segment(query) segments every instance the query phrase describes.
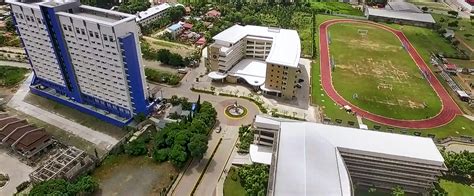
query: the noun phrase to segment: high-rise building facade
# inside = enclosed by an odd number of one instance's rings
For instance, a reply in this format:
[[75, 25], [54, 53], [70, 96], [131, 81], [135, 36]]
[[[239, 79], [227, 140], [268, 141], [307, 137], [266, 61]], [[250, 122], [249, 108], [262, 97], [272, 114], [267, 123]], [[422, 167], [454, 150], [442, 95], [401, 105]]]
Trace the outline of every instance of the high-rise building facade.
[[12, 15], [34, 73], [34, 77], [30, 87], [32, 93], [54, 100], [113, 124], [124, 127], [136, 114], [148, 114], [153, 105], [154, 101], [149, 94], [147, 89], [138, 38], [138, 27], [135, 20], [135, 16], [127, 14], [97, 8], [80, 4], [79, 0], [49, 1], [27, 0], [10, 0]]

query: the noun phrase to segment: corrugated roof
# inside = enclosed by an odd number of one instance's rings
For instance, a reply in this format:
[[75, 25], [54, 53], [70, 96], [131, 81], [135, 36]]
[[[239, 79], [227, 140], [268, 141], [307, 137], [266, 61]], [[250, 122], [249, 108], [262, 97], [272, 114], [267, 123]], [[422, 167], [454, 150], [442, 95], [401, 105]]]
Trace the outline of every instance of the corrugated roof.
[[395, 11], [403, 11], [407, 12], [422, 13], [422, 11], [415, 5], [410, 3], [404, 2], [388, 2], [385, 8], [388, 9]]
[[420, 13], [403, 12], [393, 11], [382, 9], [371, 8], [367, 8], [368, 14], [369, 15], [382, 17], [391, 18], [401, 19], [405, 20], [422, 22], [431, 23], [435, 24], [435, 21], [431, 15], [430, 14]]

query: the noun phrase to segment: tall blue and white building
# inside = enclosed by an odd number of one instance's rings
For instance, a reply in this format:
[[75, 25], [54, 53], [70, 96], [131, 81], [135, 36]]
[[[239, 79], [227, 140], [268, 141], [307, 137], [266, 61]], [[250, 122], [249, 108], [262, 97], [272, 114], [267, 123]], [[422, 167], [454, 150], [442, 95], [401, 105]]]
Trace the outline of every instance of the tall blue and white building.
[[138, 37], [138, 27], [136, 23], [135, 16], [118, 12], [106, 10], [80, 4], [79, 0], [52, 0], [48, 1], [32, 0], [9, 0], [12, 15], [34, 73], [34, 78], [30, 87], [32, 93], [54, 100], [113, 124], [120, 126], [124, 126], [136, 115], [141, 113], [147, 115], [153, 106], [154, 101], [148, 93], [141, 56]]

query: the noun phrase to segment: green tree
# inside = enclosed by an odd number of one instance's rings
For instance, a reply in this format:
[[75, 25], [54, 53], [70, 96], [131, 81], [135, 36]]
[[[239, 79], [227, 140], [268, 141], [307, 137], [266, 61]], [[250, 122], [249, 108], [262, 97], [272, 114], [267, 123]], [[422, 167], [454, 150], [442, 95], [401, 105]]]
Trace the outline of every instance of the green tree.
[[161, 49], [157, 51], [156, 60], [161, 62], [165, 64], [169, 64], [171, 53], [169, 50], [165, 49]]
[[184, 7], [180, 6], [175, 6], [173, 7], [168, 9], [168, 15], [172, 22], [173, 21], [177, 21], [181, 19], [184, 15], [185, 14], [185, 10]]
[[427, 12], [428, 11], [428, 7], [425, 6], [421, 8], [423, 12]]
[[16, 33], [16, 28], [13, 22], [13, 20], [11, 16], [9, 16], [5, 19], [5, 23], [6, 29], [7, 31], [12, 33]]
[[126, 144], [124, 148], [125, 148], [125, 153], [129, 155], [136, 156], [144, 155], [148, 153], [147, 145], [143, 139], [136, 139]]
[[441, 153], [442, 154], [444, 159], [445, 159], [445, 164], [448, 169], [448, 175], [464, 179], [469, 179], [469, 176], [474, 176], [474, 153], [468, 151], [464, 151], [460, 153], [451, 152], [442, 150]]
[[208, 139], [206, 135], [200, 134], [194, 134], [191, 138], [191, 139], [188, 145], [188, 151], [190, 151], [191, 156], [197, 158], [202, 158], [208, 147]]
[[241, 183], [248, 195], [253, 195], [264, 196], [266, 193], [269, 175], [269, 167], [265, 165], [261, 164], [254, 164], [252, 165], [247, 165], [242, 167], [238, 170], [238, 174], [241, 180]]
[[183, 146], [177, 145], [173, 145], [170, 151], [169, 155], [169, 159], [173, 165], [174, 165], [180, 168], [183, 167], [188, 158], [188, 155], [185, 148]]
[[458, 21], [453, 21], [448, 23], [448, 27], [452, 27], [453, 28], [458, 27]]
[[404, 196], [405, 194], [405, 193], [402, 187], [398, 186], [397, 186], [393, 188], [391, 194], [393, 196]]
[[151, 5], [151, 3], [147, 0], [129, 0], [127, 1], [123, 1], [120, 5], [118, 9], [120, 12], [131, 13], [129, 14], [134, 14], [138, 12], [147, 10]]
[[168, 58], [168, 63], [166, 63], [172, 66], [179, 67], [180, 67], [184, 65], [184, 63], [183, 59], [181, 55], [175, 53], [171, 53]]
[[73, 188], [74, 186], [74, 191], [76, 194], [77, 195], [88, 195], [94, 192], [98, 187], [99, 186], [98, 183], [92, 176], [87, 175], [80, 178], [74, 183]]
[[88, 195], [92, 193], [99, 186], [96, 180], [90, 176], [86, 175], [79, 178], [76, 182], [72, 183], [68, 182], [63, 179], [57, 179], [47, 180], [39, 183], [33, 186], [32, 190], [30, 191], [29, 195], [33, 196], [54, 195], [74, 196], [77, 195]]
[[168, 156], [170, 152], [170, 149], [168, 148], [162, 148], [164, 149], [155, 150], [152, 156], [154, 160], [159, 162], [163, 162], [167, 160], [168, 160]]

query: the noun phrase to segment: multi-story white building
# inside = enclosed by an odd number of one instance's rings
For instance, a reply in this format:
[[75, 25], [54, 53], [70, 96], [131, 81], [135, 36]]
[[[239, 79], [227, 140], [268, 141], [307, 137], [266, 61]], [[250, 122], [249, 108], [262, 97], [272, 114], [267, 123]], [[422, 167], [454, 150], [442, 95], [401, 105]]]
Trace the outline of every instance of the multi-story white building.
[[31, 64], [35, 76], [30, 88], [32, 93], [49, 98], [97, 117], [108, 122], [121, 126], [126, 125], [135, 114], [148, 114], [153, 102], [148, 94], [138, 39], [138, 31], [135, 16], [118, 12], [82, 5], [77, 0], [61, 1], [57, 0], [49, 1], [27, 0], [10, 0], [13, 18]]
[[255, 88], [256, 90], [261, 89], [265, 94], [274, 95], [290, 99], [295, 98], [297, 89], [298, 77], [301, 67], [299, 63], [301, 50], [300, 41], [297, 31], [293, 30], [249, 25], [244, 26], [234, 25], [213, 37], [214, 43], [209, 46], [208, 51], [208, 64], [211, 71], [208, 75], [213, 80], [225, 80], [231, 83], [236, 83], [240, 80], [244, 81]]
[[[353, 185], [358, 185], [390, 189], [396, 186], [401, 186], [406, 192], [417, 193], [426, 193], [432, 188], [437, 179], [445, 169], [444, 160], [431, 138], [413, 136], [365, 130], [307, 122], [281, 119], [257, 115], [254, 122], [255, 132], [255, 139], [257, 144], [270, 145], [274, 148], [271, 162], [268, 195], [304, 195], [339, 196], [354, 195]], [[251, 150], [250, 155], [252, 160], [258, 160], [259, 153]]]
[[167, 3], [163, 3], [163, 4], [158, 5], [150, 8], [145, 11], [144, 11], [137, 13], [137, 17], [136, 19], [137, 23], [143, 26], [147, 26], [148, 25], [154, 21], [158, 19], [163, 17], [167, 12], [167, 11], [171, 6], [171, 5]]

